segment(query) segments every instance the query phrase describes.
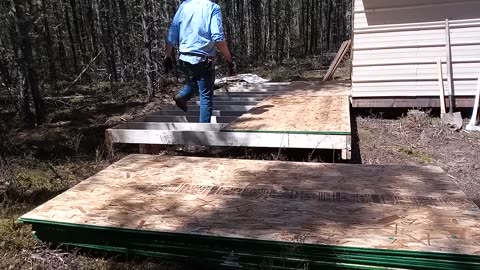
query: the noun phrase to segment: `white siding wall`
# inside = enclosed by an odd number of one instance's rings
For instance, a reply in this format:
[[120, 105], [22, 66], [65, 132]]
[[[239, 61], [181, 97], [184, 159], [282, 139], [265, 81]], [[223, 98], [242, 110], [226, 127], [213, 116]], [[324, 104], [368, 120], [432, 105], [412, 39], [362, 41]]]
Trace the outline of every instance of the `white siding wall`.
[[446, 57], [445, 26], [444, 19], [450, 19], [455, 94], [459, 96], [473, 96], [476, 88], [476, 81], [480, 73], [480, 0], [374, 0], [355, 0], [352, 90], [352, 97], [379, 97], [438, 96], [438, 91], [436, 59], [441, 58], [443, 62], [444, 76], [446, 81]]

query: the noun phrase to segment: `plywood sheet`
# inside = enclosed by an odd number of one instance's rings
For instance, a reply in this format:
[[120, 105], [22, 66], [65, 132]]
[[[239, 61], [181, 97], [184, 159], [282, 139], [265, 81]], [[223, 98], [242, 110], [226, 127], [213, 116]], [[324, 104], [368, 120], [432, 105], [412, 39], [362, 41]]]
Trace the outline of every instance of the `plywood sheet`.
[[296, 82], [286, 87], [284, 91], [269, 97], [245, 114], [241, 116], [231, 123], [225, 129], [226, 131], [263, 132], [289, 133], [322, 134], [350, 134], [351, 130], [350, 123], [349, 100], [348, 94], [349, 86], [343, 83], [331, 84]]
[[202, 235], [306, 243], [369, 248], [382, 248], [396, 250], [447, 252], [462, 254], [480, 254], [480, 211], [439, 167], [372, 166], [301, 163], [138, 155], [131, 155], [27, 214], [21, 218], [84, 225]]

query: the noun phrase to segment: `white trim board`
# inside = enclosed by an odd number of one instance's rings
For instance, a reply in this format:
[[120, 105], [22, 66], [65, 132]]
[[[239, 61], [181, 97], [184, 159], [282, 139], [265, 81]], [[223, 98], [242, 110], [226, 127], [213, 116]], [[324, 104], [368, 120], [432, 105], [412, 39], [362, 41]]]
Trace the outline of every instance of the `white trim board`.
[[342, 158], [346, 159], [350, 159], [351, 143], [351, 135], [329, 135], [315, 134], [261, 133], [239, 132], [206, 131], [180, 130], [146, 130], [124, 129], [117, 128], [106, 130], [106, 136], [111, 143], [147, 144], [164, 145], [192, 145], [215, 146], [244, 147], [288, 148], [307, 149], [329, 149], [342, 150]]

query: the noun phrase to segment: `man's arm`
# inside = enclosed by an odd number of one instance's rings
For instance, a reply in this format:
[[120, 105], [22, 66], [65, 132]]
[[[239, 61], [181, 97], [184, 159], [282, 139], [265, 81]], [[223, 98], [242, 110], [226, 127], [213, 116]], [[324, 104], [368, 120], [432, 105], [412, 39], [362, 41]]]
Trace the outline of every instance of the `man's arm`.
[[225, 58], [228, 63], [231, 63], [232, 61], [232, 57], [227, 44], [226, 41], [220, 41], [216, 43], [218, 49]]
[[221, 41], [217, 43], [218, 48], [222, 54], [225, 58], [229, 65], [229, 75], [232, 76], [236, 76], [237, 74], [237, 67], [231, 55], [226, 42], [225, 41]]
[[173, 54], [173, 52], [174, 46], [167, 43], [165, 49], [165, 57], [167, 58], [171, 58]]
[[230, 75], [236, 75], [236, 66], [233, 60], [224, 36], [222, 18], [221, 10], [219, 6], [215, 5], [212, 16], [211, 25], [212, 40], [216, 43], [217, 47], [226, 60], [229, 64], [230, 71]]
[[179, 21], [178, 19], [179, 15], [179, 11], [177, 11], [168, 32], [166, 40], [165, 51], [165, 57], [163, 63], [167, 74], [172, 70], [175, 63], [174, 50], [174, 46], [179, 43]]
[[166, 41], [165, 52], [165, 57], [167, 58], [171, 58], [174, 50], [174, 46], [178, 44], [179, 42], [179, 15], [181, 7], [180, 7], [178, 11], [176, 13], [173, 19], [167, 35]]
[[212, 40], [216, 43], [217, 47], [225, 58], [228, 63], [232, 62], [232, 58], [227, 44], [225, 40], [223, 28], [221, 9], [218, 5], [214, 5], [212, 16], [210, 24], [211, 36]]

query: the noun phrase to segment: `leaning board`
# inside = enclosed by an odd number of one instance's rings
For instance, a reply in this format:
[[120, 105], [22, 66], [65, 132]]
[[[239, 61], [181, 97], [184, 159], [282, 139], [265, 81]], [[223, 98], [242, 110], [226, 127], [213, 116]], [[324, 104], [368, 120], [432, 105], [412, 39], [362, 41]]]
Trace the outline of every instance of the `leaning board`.
[[286, 90], [275, 94], [256, 105], [255, 107], [226, 126], [224, 131], [276, 133], [303, 134], [351, 135], [350, 118], [350, 113], [349, 109], [350, 105], [348, 91], [350, 88], [347, 84], [339, 83], [332, 84], [320, 83], [296, 82], [284, 88]]
[[351, 247], [414, 251], [443, 252], [474, 255], [480, 254], [480, 211], [439, 167], [374, 166], [281, 162], [139, 155], [132, 155], [125, 158], [20, 218], [27, 223], [37, 222], [70, 224], [76, 226], [119, 228], [167, 233], [288, 242], [294, 242]]

